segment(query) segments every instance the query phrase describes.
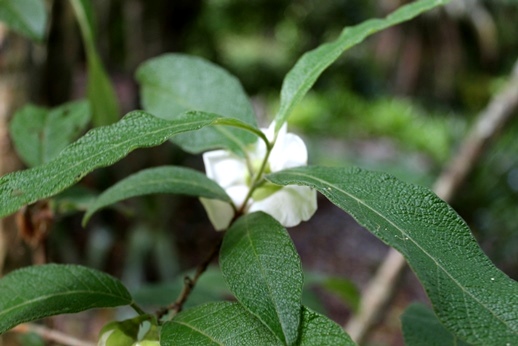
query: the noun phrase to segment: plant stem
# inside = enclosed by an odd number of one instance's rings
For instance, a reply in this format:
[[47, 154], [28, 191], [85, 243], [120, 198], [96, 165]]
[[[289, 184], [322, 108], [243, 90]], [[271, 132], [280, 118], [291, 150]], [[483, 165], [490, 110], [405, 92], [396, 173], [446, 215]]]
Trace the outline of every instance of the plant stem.
[[212, 261], [218, 254], [222, 243], [222, 237], [220, 237], [215, 245], [207, 257], [197, 268], [193, 279], [188, 276], [184, 276], [184, 285], [182, 290], [176, 300], [170, 305], [168, 307], [157, 312], [157, 315], [159, 319], [168, 314], [168, 319], [170, 320], [180, 312], [182, 311], [184, 305], [195, 286], [197, 282], [201, 276], [206, 270], [209, 265]]

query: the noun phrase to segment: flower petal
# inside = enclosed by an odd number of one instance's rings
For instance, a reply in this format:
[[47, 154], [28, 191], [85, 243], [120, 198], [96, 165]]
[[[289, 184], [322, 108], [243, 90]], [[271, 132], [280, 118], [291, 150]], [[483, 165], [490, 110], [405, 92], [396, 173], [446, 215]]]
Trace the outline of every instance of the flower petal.
[[308, 187], [289, 185], [268, 197], [260, 201], [254, 201], [249, 208], [248, 212], [262, 211], [270, 215], [286, 227], [292, 227], [297, 225], [302, 221], [307, 221], [315, 213], [317, 206], [316, 191]]
[[278, 137], [277, 141], [270, 155], [269, 162], [271, 171], [276, 172], [284, 169], [307, 165], [307, 149], [302, 139], [298, 136], [290, 133], [287, 133], [281, 137]]
[[234, 210], [230, 204], [219, 200], [203, 198], [199, 198], [206, 211], [210, 221], [214, 227], [218, 231], [225, 230], [229, 225], [234, 215]]
[[234, 185], [246, 185], [246, 175], [247, 169], [245, 161], [227, 150], [215, 150], [203, 154], [203, 159], [207, 176], [217, 182], [221, 186], [226, 189]]

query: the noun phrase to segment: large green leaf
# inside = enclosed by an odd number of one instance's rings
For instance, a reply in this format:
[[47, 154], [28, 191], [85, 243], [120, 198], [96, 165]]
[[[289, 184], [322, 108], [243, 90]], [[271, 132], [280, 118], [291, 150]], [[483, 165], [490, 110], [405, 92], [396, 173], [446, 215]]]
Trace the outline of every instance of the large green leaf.
[[84, 130], [90, 119], [90, 110], [88, 102], [84, 101], [75, 101], [50, 110], [32, 105], [27, 105], [16, 112], [10, 124], [10, 133], [16, 149], [21, 158], [30, 166], [36, 166], [49, 161], [54, 158]]
[[[271, 346], [284, 345], [264, 324], [251, 314], [239, 303], [220, 302], [216, 303], [210, 303], [182, 312], [162, 327], [160, 342], [162, 346], [175, 345], [196, 346], [217, 345], [221, 346], [232, 345], [248, 346], [265, 345]], [[306, 346], [350, 346], [355, 345], [341, 327], [327, 318], [312, 311], [302, 306], [299, 337], [295, 345]]]
[[277, 221], [267, 214], [260, 212], [246, 215], [233, 224], [227, 232], [224, 238], [220, 254], [220, 263], [222, 272], [231, 290], [239, 301], [254, 315], [258, 317], [282, 342], [289, 345], [294, 344], [297, 339], [300, 320], [302, 291], [303, 285], [303, 275], [299, 257], [287, 232]]
[[44, 38], [47, 19], [47, 15], [45, 7], [45, 2], [42, 0], [0, 0], [0, 21], [4, 22], [11, 28], [33, 40], [41, 42]]
[[165, 346], [173, 345], [192, 346], [229, 345], [251, 346], [264, 345], [285, 345], [275, 337], [265, 325], [238, 303], [222, 302], [217, 303], [210, 303], [187, 310], [177, 315], [174, 319], [167, 323], [162, 328], [160, 338], [160, 345]]
[[73, 265], [48, 264], [39, 266], [28, 267], [11, 272], [0, 280], [0, 333], [4, 332], [18, 324], [39, 319], [53, 315], [78, 312], [93, 308], [112, 307], [132, 304], [132, 298], [124, 286], [116, 279], [104, 273], [84, 267]]
[[421, 304], [416, 303], [411, 305], [406, 309], [401, 318], [402, 320], [403, 332], [406, 346], [419, 346], [423, 345], [432, 346], [468, 346], [468, 344], [459, 339], [448, 331], [441, 323], [433, 312], [425, 306]]
[[309, 186], [318, 190], [336, 205], [349, 213], [361, 224], [382, 240], [403, 254], [427, 291], [438, 316], [445, 326], [459, 337], [473, 344], [490, 345], [504, 345], [518, 340], [518, 284], [496, 268], [481, 250], [466, 224], [448, 205], [427, 189], [402, 182], [386, 174], [369, 172], [357, 169], [314, 167], [302, 167], [279, 172], [266, 177], [272, 182], [280, 185], [295, 184]]
[[103, 66], [95, 45], [95, 37], [92, 6], [89, 0], [71, 0], [81, 31], [87, 59], [88, 75], [87, 89], [88, 97], [91, 103], [93, 116], [93, 122], [95, 126], [107, 125], [116, 122], [119, 118], [119, 107], [115, 91]]
[[276, 121], [276, 130], [279, 130], [282, 125], [288, 118], [295, 105], [300, 101], [313, 85], [322, 72], [337, 59], [346, 50], [361, 42], [369, 36], [384, 29], [411, 19], [418, 15], [435, 7], [449, 2], [449, 0], [419, 0], [407, 5], [403, 6], [388, 16], [384, 19], [372, 19], [352, 27], [346, 27], [335, 41], [323, 44], [315, 49], [304, 54], [286, 76], [283, 82], [281, 93], [280, 107], [275, 119]]
[[200, 112], [190, 112], [186, 117], [168, 121], [151, 115], [141, 111], [134, 111], [129, 113], [120, 121], [112, 125], [98, 128], [90, 131], [81, 138], [63, 150], [57, 158], [50, 162], [27, 170], [11, 173], [0, 178], [0, 217], [10, 214], [24, 205], [56, 194], [78, 181], [88, 173], [97, 168], [107, 166], [116, 162], [136, 148], [155, 146], [164, 142], [173, 135], [183, 132], [196, 130], [209, 125], [217, 123], [219, 117], [214, 115]]
[[102, 208], [128, 198], [150, 194], [159, 193], [175, 193], [203, 197], [225, 201], [230, 203], [231, 199], [221, 187], [215, 182], [202, 173], [191, 169], [180, 167], [167, 166], [165, 167], [159, 167], [143, 170], [124, 179], [102, 193], [89, 207], [82, 222], [86, 223], [93, 213]]
[[[251, 105], [241, 85], [238, 80], [220, 67], [200, 58], [179, 54], [167, 54], [149, 60], [141, 65], [137, 70], [136, 77], [141, 86], [142, 104], [147, 111], [161, 117], [168, 119], [174, 119], [186, 111], [191, 110], [198, 110], [238, 119], [252, 126], [257, 127], [254, 113]], [[248, 133], [231, 129], [218, 127], [204, 129], [196, 133], [187, 134], [176, 137], [174, 141], [187, 151], [193, 153], [199, 153], [209, 149], [225, 147], [241, 154], [246, 145], [255, 141], [256, 137]]]
[[340, 326], [326, 317], [308, 309], [307, 307], [303, 307], [299, 339], [296, 345], [303, 346], [323, 346], [327, 345], [332, 346], [338, 345], [343, 346], [351, 346], [356, 345]]

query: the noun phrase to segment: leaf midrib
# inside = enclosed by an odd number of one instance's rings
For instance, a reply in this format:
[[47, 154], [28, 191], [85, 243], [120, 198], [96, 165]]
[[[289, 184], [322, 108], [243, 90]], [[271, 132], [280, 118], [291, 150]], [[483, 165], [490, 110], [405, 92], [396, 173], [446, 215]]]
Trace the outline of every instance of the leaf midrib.
[[[161, 128], [144, 134], [129, 138], [123, 141], [113, 145], [108, 149], [99, 151], [92, 155], [82, 160], [76, 161], [75, 164], [70, 165], [68, 169], [62, 170], [57, 174], [49, 176], [46, 180], [51, 181], [64, 175], [69, 175], [68, 173], [74, 170], [82, 165], [86, 162], [91, 161], [96, 158], [102, 156], [106, 153], [132, 142], [138, 139], [154, 135], [161, 132], [166, 132], [175, 127], [176, 126], [191, 126], [200, 123], [208, 123], [204, 126], [210, 125], [215, 119], [206, 120], [200, 120], [183, 123], [175, 123], [165, 128]], [[89, 167], [86, 171], [82, 171], [76, 181], [80, 180], [84, 175], [96, 168], [104, 166], [104, 163], [99, 166]], [[57, 158], [44, 165], [46, 166], [51, 165], [55, 162], [61, 160], [58, 156]], [[39, 198], [50, 196], [53, 192], [41, 194]], [[23, 199], [27, 201], [32, 201], [34, 198]], [[190, 131], [189, 130], [179, 131], [178, 133]], [[167, 120], [159, 119], [159, 120], [168, 122]], [[0, 179], [0, 183], [3, 180], [5, 179]], [[38, 167], [44, 167], [43, 165]]]
[[309, 175], [299, 172], [290, 172], [290, 174], [301, 176], [317, 181], [323, 184], [336, 189], [370, 210], [385, 220], [396, 229], [401, 232], [401, 234], [407, 237], [413, 243], [436, 264], [436, 266], [442, 270], [465, 294], [469, 296], [482, 307], [494, 316], [496, 320], [497, 320], [507, 327], [511, 331], [518, 335], [518, 331], [516, 331], [504, 320], [503, 320], [490, 309], [474, 295], [469, 291], [466, 290], [441, 264], [436, 261], [434, 257], [418, 244], [414, 239], [398, 226], [388, 219], [382, 214], [367, 204], [361, 199], [357, 198], [353, 195], [340, 188], [335, 185], [311, 175]]
[[[72, 291], [63, 292], [58, 294], [50, 294], [38, 297], [34, 299], [24, 301], [23, 303], [15, 305], [10, 308], [2, 310], [0, 313], [0, 317], [16, 309], [20, 309], [28, 305], [36, 303], [43, 300], [50, 299], [55, 297], [79, 294], [93, 294], [97, 296], [113, 297], [115, 298], [127, 300], [123, 297], [114, 293], [109, 293], [92, 290], [76, 290]], [[127, 303], [130, 304], [131, 300]]]

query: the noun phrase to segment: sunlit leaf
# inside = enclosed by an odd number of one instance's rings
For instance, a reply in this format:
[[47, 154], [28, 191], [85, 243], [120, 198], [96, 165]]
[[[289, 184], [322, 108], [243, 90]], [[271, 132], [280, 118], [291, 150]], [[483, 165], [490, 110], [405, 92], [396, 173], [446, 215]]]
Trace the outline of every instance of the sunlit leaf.
[[73, 265], [65, 265], [50, 264], [38, 266], [28, 267], [14, 271], [0, 279], [0, 334], [23, 322], [36, 320], [53, 315], [78, 312], [93, 308], [112, 307], [132, 304], [132, 298], [124, 286], [116, 279], [104, 273], [84, 267]]
[[401, 252], [417, 275], [425, 288], [437, 314], [442, 323], [457, 336], [471, 343], [485, 345], [502, 345], [511, 344], [518, 339], [518, 284], [494, 266], [481, 250], [466, 224], [448, 205], [427, 189], [402, 182], [386, 174], [369, 172], [357, 169], [314, 167], [303, 167], [270, 174], [267, 179], [279, 185], [295, 184], [314, 187], [336, 205], [349, 213], [361, 224], [386, 243]]
[[85, 128], [90, 119], [90, 108], [87, 101], [75, 101], [50, 110], [42, 107], [38, 107], [30, 104], [25, 106], [15, 113], [10, 124], [10, 133], [16, 149], [21, 158], [30, 166], [36, 166], [49, 161], [54, 158], [69, 144], [78, 137]]
[[[137, 71], [136, 77], [141, 86], [142, 103], [145, 109], [155, 115], [168, 119], [174, 119], [186, 111], [193, 110], [204, 111], [239, 120], [253, 127], [257, 128], [255, 117], [252, 107], [239, 81], [220, 67], [200, 58], [179, 54], [167, 54], [149, 60], [142, 64]], [[187, 134], [176, 137], [174, 141], [187, 151], [193, 153], [199, 153], [205, 150], [224, 147], [236, 152], [242, 152], [246, 145], [255, 141], [257, 137], [245, 132], [229, 128], [219, 127], [204, 129], [196, 133]]]
[[230, 198], [219, 185], [204, 174], [195, 170], [181, 167], [165, 166], [143, 170], [122, 180], [102, 193], [92, 204], [88, 209], [83, 219], [83, 223], [87, 222], [93, 213], [102, 208], [120, 201], [126, 199], [137, 196], [160, 193], [170, 193], [183, 194], [214, 199], [231, 202]]
[[12, 29], [28, 37], [33, 40], [41, 42], [44, 38], [47, 19], [47, 15], [45, 7], [45, 2], [42, 0], [0, 0], [0, 21], [4, 22]]
[[401, 7], [384, 19], [371, 19], [352, 27], [346, 27], [336, 40], [322, 45], [311, 51], [304, 54], [286, 76], [283, 82], [281, 93], [280, 107], [275, 119], [276, 121], [276, 130], [279, 130], [282, 125], [288, 118], [295, 105], [300, 101], [313, 85], [323, 71], [341, 56], [344, 51], [360, 43], [371, 35], [389, 27], [409, 20], [422, 13], [442, 4], [449, 2], [449, 0], [420, 0]]
[[409, 306], [402, 315], [402, 320], [403, 332], [406, 346], [419, 346], [423, 345], [432, 346], [467, 346], [469, 345], [456, 337], [444, 327], [434, 313], [424, 305], [415, 303]]
[[224, 238], [220, 254], [220, 263], [222, 272], [231, 290], [239, 301], [254, 315], [258, 317], [279, 339], [289, 345], [294, 344], [297, 339], [300, 320], [303, 277], [300, 259], [286, 230], [275, 219], [264, 213], [253, 213], [242, 217], [230, 227]]

